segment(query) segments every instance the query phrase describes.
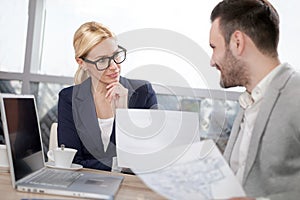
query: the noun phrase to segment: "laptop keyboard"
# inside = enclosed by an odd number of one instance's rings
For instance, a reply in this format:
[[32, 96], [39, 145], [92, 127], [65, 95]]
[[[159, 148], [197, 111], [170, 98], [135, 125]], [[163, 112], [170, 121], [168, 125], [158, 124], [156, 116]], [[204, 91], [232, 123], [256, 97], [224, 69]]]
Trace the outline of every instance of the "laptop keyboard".
[[47, 169], [43, 169], [40, 173], [36, 174], [33, 178], [28, 181], [28, 183], [33, 184], [39, 185], [52, 186], [66, 188], [82, 175], [80, 172], [70, 171], [63, 170]]

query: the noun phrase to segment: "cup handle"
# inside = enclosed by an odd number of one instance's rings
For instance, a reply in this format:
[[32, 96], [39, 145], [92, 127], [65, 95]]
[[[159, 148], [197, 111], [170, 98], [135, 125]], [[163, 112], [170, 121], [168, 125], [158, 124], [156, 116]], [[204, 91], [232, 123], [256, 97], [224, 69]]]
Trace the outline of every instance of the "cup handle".
[[49, 150], [47, 153], [48, 160], [54, 162], [54, 157], [53, 150]]

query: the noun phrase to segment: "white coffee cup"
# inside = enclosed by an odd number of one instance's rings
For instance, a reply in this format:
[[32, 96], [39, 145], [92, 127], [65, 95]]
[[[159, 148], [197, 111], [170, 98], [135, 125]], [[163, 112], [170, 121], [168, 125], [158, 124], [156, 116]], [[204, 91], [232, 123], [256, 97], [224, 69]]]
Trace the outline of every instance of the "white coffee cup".
[[7, 154], [7, 150], [6, 145], [0, 144], [0, 166], [3, 167], [9, 167], [8, 159]]
[[58, 148], [51, 150], [48, 151], [47, 154], [49, 160], [54, 161], [55, 166], [58, 167], [66, 168], [70, 168], [74, 157], [77, 151], [76, 149], [68, 148], [59, 148], [58, 146]]

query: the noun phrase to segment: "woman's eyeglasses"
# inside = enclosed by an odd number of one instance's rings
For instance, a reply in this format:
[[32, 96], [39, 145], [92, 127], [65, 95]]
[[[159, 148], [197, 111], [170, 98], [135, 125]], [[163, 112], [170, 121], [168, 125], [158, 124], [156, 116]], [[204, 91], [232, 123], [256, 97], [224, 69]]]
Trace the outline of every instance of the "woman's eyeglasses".
[[95, 61], [88, 60], [87, 58], [81, 57], [81, 59], [88, 63], [94, 64], [95, 65], [97, 70], [102, 71], [107, 69], [110, 65], [112, 60], [117, 64], [119, 64], [126, 60], [126, 54], [127, 50], [124, 48], [118, 45], [119, 50], [110, 57], [102, 57]]

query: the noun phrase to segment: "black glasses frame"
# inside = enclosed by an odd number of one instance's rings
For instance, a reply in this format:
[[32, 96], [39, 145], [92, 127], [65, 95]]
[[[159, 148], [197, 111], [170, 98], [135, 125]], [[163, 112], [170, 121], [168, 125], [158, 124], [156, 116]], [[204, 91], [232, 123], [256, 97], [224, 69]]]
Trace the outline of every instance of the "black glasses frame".
[[[123, 47], [119, 45], [118, 44], [118, 48], [122, 50], [120, 51], [115, 52], [112, 56], [108, 57], [102, 57], [95, 61], [92, 61], [84, 57], [79, 57], [84, 61], [88, 63], [93, 64], [94, 64], [97, 70], [99, 71], [103, 71], [107, 69], [110, 65], [112, 60], [117, 64], [120, 64], [126, 60], [126, 56], [127, 50]], [[101, 60], [103, 59], [109, 59], [108, 62], [108, 66], [102, 69], [99, 69], [97, 65], [97, 63]], [[119, 62], [115, 60], [115, 56], [119, 54], [120, 52], [124, 52], [124, 58], [123, 60]]]

